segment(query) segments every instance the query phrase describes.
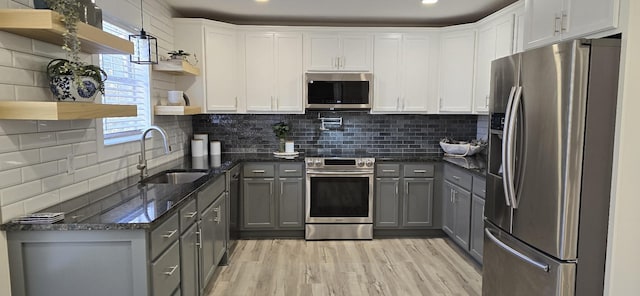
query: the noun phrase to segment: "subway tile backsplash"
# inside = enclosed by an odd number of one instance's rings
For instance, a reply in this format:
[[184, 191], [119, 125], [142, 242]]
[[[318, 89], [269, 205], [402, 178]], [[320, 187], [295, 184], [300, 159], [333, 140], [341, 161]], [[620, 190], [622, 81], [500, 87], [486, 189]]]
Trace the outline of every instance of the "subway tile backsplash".
[[[209, 140], [221, 140], [223, 152], [271, 152], [277, 150], [278, 142], [270, 126], [283, 120], [290, 125], [291, 131], [288, 139], [295, 141], [295, 149], [309, 154], [356, 154], [365, 153], [378, 154], [401, 153], [442, 153], [439, 144], [440, 139], [447, 137], [463, 140], [470, 140], [477, 137], [477, 116], [473, 115], [378, 115], [365, 112], [327, 112], [309, 111], [305, 114], [287, 115], [267, 115], [231, 114], [219, 115], [198, 115], [193, 118], [193, 133], [209, 133]], [[329, 118], [342, 117], [343, 123], [342, 127], [329, 126], [327, 131], [320, 130], [321, 122], [318, 115]]]

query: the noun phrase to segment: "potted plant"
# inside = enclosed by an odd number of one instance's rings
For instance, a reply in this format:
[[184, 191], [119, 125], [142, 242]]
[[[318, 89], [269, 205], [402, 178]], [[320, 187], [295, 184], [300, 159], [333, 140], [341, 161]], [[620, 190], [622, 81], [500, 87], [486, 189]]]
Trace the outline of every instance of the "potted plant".
[[290, 128], [286, 122], [281, 122], [274, 124], [272, 127], [275, 134], [278, 139], [279, 137], [279, 147], [278, 151], [281, 152], [285, 152], [285, 148], [286, 138], [290, 130]]
[[64, 59], [54, 59], [48, 64], [46, 72], [50, 82], [50, 89], [59, 101], [93, 102], [99, 91], [104, 94], [104, 82], [107, 78], [107, 74], [100, 67], [93, 65], [79, 65], [71, 61]]
[[170, 55], [170, 60], [178, 60], [183, 61], [181, 60], [186, 60], [188, 56], [192, 55], [191, 54], [182, 50], [175, 50], [167, 53]]
[[47, 73], [50, 83], [50, 88], [59, 101], [81, 101], [88, 102], [94, 100], [98, 91], [104, 94], [104, 82], [107, 78], [107, 74], [97, 66], [83, 63], [80, 58], [80, 41], [77, 35], [77, 24], [80, 20], [80, 10], [81, 2], [76, 0], [45, 0], [47, 5], [61, 16], [61, 21], [65, 29], [62, 48], [66, 52], [67, 59], [55, 59], [50, 62], [47, 67]]

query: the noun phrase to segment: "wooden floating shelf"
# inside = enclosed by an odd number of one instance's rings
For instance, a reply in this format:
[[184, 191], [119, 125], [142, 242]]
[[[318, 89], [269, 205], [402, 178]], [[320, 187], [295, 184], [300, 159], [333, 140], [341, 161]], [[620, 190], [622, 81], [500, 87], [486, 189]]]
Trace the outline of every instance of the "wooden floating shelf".
[[137, 116], [137, 105], [121, 105], [71, 102], [46, 102], [24, 101], [6, 101], [0, 103], [0, 119], [40, 120], [62, 120], [89, 119], [111, 117], [133, 117]]
[[178, 63], [170, 61], [158, 61], [160, 62], [152, 66], [154, 71], [165, 72], [176, 75], [188, 75], [197, 76], [200, 74], [200, 70], [190, 64], [186, 61], [181, 61], [181, 63]]
[[201, 106], [161, 106], [159, 105], [154, 107], [154, 115], [193, 115], [202, 113]]
[[[34, 39], [58, 45], [62, 45], [65, 29], [60, 19], [60, 15], [52, 10], [40, 9], [0, 9], [0, 30], [9, 32]], [[133, 43], [129, 41], [105, 32], [100, 29], [81, 22], [77, 25], [78, 36], [81, 43], [81, 51], [92, 54], [104, 53], [105, 54], [134, 54], [134, 47]]]

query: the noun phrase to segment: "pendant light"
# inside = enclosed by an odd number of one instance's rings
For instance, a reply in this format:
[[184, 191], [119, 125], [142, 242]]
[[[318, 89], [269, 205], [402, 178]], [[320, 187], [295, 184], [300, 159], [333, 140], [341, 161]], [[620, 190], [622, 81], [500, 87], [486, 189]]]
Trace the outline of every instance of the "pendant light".
[[139, 35], [129, 35], [129, 41], [133, 42], [134, 46], [134, 54], [130, 56], [130, 62], [138, 64], [158, 64], [158, 59], [157, 38], [153, 37], [153, 36], [146, 33], [143, 27], [144, 26], [143, 15], [143, 0], [140, 1], [141, 19], [141, 29]]

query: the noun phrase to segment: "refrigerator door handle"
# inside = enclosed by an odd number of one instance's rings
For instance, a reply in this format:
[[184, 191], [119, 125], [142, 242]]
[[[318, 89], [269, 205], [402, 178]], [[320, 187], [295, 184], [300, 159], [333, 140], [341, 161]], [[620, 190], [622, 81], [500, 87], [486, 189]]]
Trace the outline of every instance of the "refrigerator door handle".
[[510, 169], [508, 165], [508, 156], [507, 152], [510, 145], [508, 128], [510, 124], [511, 120], [512, 106], [516, 88], [514, 85], [511, 89], [507, 105], [505, 117], [505, 121], [503, 131], [502, 154], [503, 173], [502, 180], [504, 191], [505, 202], [508, 207], [511, 207], [511, 201], [509, 181]]
[[541, 263], [525, 255], [510, 247], [504, 243], [494, 236], [490, 229], [485, 228], [485, 232], [488, 238], [500, 247], [523, 261], [532, 265], [546, 272], [550, 271], [549, 270], [549, 265], [547, 264]]
[[509, 191], [509, 196], [511, 200], [511, 204], [513, 209], [518, 209], [518, 204], [516, 195], [515, 180], [514, 175], [515, 167], [514, 163], [515, 143], [514, 144], [515, 134], [516, 119], [519, 111], [519, 107], [521, 102], [522, 92], [522, 86], [518, 86], [514, 96], [513, 102], [511, 108], [510, 116], [508, 124], [508, 145], [506, 154], [507, 162], [505, 166], [507, 167], [509, 172], [507, 176], [507, 183]]

